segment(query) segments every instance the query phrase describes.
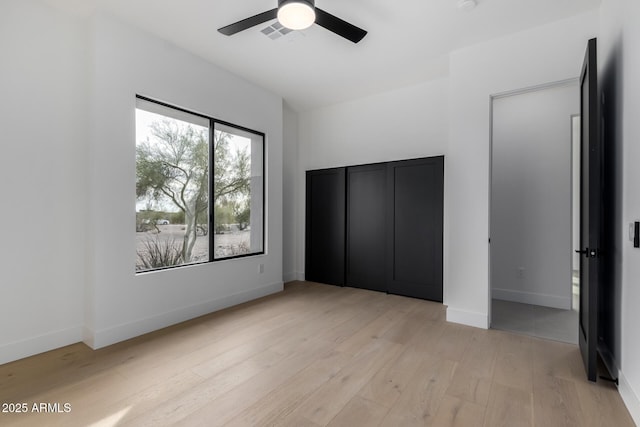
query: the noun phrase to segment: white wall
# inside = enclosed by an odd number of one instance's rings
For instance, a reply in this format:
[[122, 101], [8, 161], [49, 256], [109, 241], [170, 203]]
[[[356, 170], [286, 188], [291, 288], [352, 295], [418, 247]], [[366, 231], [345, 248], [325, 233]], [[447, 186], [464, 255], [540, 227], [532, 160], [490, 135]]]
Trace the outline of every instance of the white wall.
[[587, 40], [597, 34], [599, 14], [595, 11], [457, 51], [450, 56], [449, 99], [449, 141], [445, 173], [445, 210], [448, 214], [445, 228], [445, 301], [448, 306], [447, 320], [487, 328], [489, 323], [489, 255], [488, 250], [489, 228], [489, 177], [490, 95], [577, 77], [580, 70]]
[[[91, 36], [93, 47], [91, 101], [91, 245], [93, 249], [90, 274], [90, 312], [86, 321], [85, 341], [95, 348], [103, 346], [225, 307], [282, 290], [282, 99], [168, 43], [105, 16], [98, 16], [92, 21]], [[242, 126], [266, 133], [267, 189], [266, 232], [267, 243], [265, 255], [135, 275], [135, 139], [135, 94], [140, 94]], [[259, 264], [264, 264], [264, 273], [259, 273]]]
[[[3, 166], [0, 170], [5, 202], [0, 210], [0, 223], [5, 225], [0, 276], [3, 296], [0, 300], [0, 364], [83, 340], [96, 348], [282, 289], [282, 99], [163, 41], [101, 15], [91, 19], [73, 18], [36, 0], [11, 0], [0, 3], [0, 49], [3, 55], [0, 71], [0, 126], [3, 132]], [[266, 255], [135, 275], [135, 94], [142, 94], [266, 133], [267, 202]], [[264, 273], [259, 272], [259, 264], [264, 264]]]
[[445, 150], [447, 139], [447, 79], [440, 79], [413, 86], [307, 112], [300, 113], [300, 160], [305, 170], [329, 167], [371, 163], [400, 159], [414, 158], [442, 154]]
[[0, 364], [81, 340], [85, 267], [86, 171], [86, 49], [83, 25], [35, 1], [19, 0], [0, 1], [0, 51], [2, 55], [0, 70], [0, 128], [2, 132], [2, 166], [0, 170], [0, 180], [3, 184], [2, 206], [0, 213], [3, 241], [0, 257]]
[[298, 198], [297, 200], [298, 189], [301, 184], [297, 178], [298, 162], [298, 142], [299, 138], [298, 129], [298, 114], [289, 106], [285, 102], [283, 105], [283, 281], [286, 282], [299, 279], [296, 270], [296, 264], [298, 249], [297, 229], [295, 223], [298, 216]]
[[298, 185], [296, 194], [297, 218], [295, 225], [298, 249], [296, 276], [299, 280], [304, 278], [304, 236], [305, 170], [362, 164], [446, 154], [447, 138], [447, 79], [440, 79], [316, 110], [300, 113], [299, 142], [299, 164], [295, 175]]
[[572, 116], [580, 113], [578, 81], [570, 83], [494, 98], [492, 105], [491, 220], [490, 266], [492, 298], [571, 310], [572, 263]]
[[601, 34], [598, 45], [599, 53], [599, 82], [602, 93], [605, 139], [605, 146], [609, 156], [608, 163], [617, 191], [610, 202], [614, 215], [613, 245], [609, 248], [612, 258], [612, 270], [606, 284], [613, 294], [611, 310], [614, 316], [615, 329], [612, 347], [620, 378], [620, 392], [636, 423], [640, 426], [640, 341], [638, 337], [638, 325], [640, 321], [640, 280], [640, 249], [634, 248], [628, 237], [628, 224], [640, 220], [640, 129], [640, 49], [640, 2], [633, 0], [603, 0], [601, 8]]

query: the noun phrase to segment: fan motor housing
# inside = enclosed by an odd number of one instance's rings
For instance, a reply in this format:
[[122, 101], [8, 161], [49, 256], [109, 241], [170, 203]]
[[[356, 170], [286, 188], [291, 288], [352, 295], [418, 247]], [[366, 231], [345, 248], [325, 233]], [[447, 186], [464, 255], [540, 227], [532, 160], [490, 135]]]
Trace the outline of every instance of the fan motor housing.
[[278, 8], [279, 8], [289, 3], [303, 3], [308, 4], [313, 10], [315, 7], [315, 0], [278, 0]]

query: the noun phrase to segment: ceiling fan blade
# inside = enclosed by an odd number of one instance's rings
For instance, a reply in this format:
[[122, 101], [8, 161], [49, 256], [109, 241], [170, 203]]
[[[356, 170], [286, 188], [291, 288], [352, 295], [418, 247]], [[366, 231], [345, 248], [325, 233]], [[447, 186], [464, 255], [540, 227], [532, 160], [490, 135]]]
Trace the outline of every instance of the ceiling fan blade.
[[316, 13], [316, 19], [315, 23], [338, 35], [343, 37], [357, 44], [368, 32], [316, 7], [315, 9]]
[[230, 36], [237, 33], [268, 21], [277, 18], [277, 13], [278, 9], [274, 7], [274, 9], [264, 12], [242, 20], [218, 29], [219, 32], [225, 35]]

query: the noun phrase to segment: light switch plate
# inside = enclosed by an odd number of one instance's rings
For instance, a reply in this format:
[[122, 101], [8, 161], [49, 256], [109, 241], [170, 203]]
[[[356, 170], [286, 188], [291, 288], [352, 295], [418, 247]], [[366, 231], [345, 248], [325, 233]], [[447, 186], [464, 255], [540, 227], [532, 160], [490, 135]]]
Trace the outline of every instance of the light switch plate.
[[635, 225], [632, 221], [632, 223], [629, 223], [629, 241], [632, 241], [632, 243], [634, 239]]

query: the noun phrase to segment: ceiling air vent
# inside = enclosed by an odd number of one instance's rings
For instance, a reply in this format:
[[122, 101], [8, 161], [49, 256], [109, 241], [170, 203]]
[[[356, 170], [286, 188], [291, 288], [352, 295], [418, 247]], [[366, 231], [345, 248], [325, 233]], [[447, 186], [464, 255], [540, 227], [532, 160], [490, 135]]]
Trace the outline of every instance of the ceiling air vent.
[[284, 27], [276, 20], [274, 23], [264, 28], [261, 32], [266, 36], [274, 40], [279, 38], [292, 32], [293, 30]]

